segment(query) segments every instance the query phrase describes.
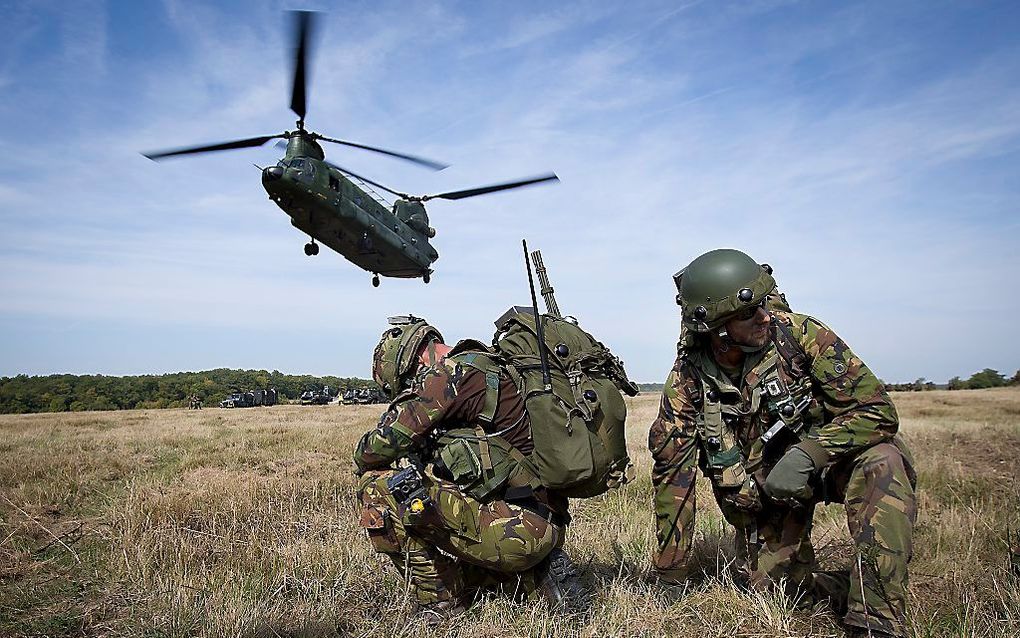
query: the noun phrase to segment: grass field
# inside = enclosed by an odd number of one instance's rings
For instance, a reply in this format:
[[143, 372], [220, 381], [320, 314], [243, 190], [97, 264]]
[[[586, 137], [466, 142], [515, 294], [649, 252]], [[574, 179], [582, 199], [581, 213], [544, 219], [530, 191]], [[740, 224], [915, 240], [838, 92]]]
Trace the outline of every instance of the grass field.
[[[548, 613], [542, 604], [489, 600], [441, 628], [429, 628], [413, 614], [403, 581], [371, 551], [359, 528], [350, 456], [354, 442], [378, 418], [379, 406], [276, 407], [246, 410], [166, 410], [0, 416], [0, 635], [167, 636], [429, 636], [842, 636], [836, 617], [824, 610], [802, 611], [780, 597], [743, 594], [732, 587], [728, 574], [729, 538], [706, 484], [700, 485], [696, 562], [699, 574], [685, 590], [662, 587], [648, 577], [648, 559], [652, 546], [650, 460], [643, 443], [658, 403], [655, 394], [630, 399], [629, 437], [639, 480], [604, 497], [574, 503], [567, 547], [596, 593], [596, 606], [586, 619]], [[919, 469], [919, 512], [910, 593], [912, 628], [915, 636], [1020, 636], [1020, 581], [1010, 575], [1007, 530], [1020, 528], [1020, 389], [894, 394]], [[823, 568], [845, 566], [849, 544], [842, 508], [833, 504], [818, 511], [814, 536]]]

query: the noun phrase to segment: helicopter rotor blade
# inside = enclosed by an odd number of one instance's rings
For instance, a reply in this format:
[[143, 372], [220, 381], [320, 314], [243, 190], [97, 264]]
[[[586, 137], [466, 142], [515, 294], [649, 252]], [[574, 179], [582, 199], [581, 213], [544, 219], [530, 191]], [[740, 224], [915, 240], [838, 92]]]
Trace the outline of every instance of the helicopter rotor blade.
[[286, 137], [286, 135], [277, 134], [257, 137], [215, 144], [194, 147], [190, 147], [147, 153], [142, 154], [149, 159], [154, 161], [168, 157], [174, 156], [244, 148], [260, 146], [272, 139]]
[[347, 141], [323, 136], [316, 134], [316, 138], [325, 141], [379, 153], [412, 162], [438, 171], [447, 168], [449, 165], [417, 156], [397, 152]]
[[307, 61], [315, 22], [314, 12], [306, 11], [295, 11], [291, 12], [295, 17], [294, 54], [294, 76], [290, 109], [298, 116], [300, 122], [304, 122], [306, 111], [307, 85]]
[[558, 176], [552, 173], [545, 175], [518, 181], [456, 191], [433, 195], [429, 195], [421, 197], [422, 202], [432, 199], [437, 199], [457, 200], [500, 191], [517, 188], [549, 181], [559, 181]]
[[396, 191], [347, 169], [328, 161], [324, 161], [325, 164], [345, 174], [353, 177], [366, 183], [379, 188], [385, 191], [403, 199], [413, 199], [412, 196], [402, 193]]

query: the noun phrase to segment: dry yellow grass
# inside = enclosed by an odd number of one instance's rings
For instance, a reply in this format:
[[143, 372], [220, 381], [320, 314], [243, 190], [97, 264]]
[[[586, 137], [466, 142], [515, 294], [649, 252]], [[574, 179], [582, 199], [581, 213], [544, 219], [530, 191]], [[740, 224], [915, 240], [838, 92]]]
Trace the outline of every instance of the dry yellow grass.
[[[280, 406], [255, 410], [152, 411], [0, 416], [0, 635], [177, 636], [327, 636], [346, 635], [419, 636], [449, 633], [456, 636], [841, 636], [836, 619], [825, 610], [797, 611], [783, 598], [740, 593], [730, 585], [727, 570], [729, 537], [705, 484], [701, 486], [695, 558], [702, 574], [685, 589], [665, 588], [648, 579], [648, 558], [653, 544], [646, 431], [657, 407], [657, 396], [645, 395], [630, 401], [629, 436], [640, 479], [624, 489], [574, 505], [567, 546], [598, 596], [588, 619], [551, 615], [541, 604], [490, 599], [442, 628], [427, 628], [412, 613], [403, 581], [371, 551], [358, 528], [350, 454], [354, 441], [375, 422], [379, 406], [323, 407]], [[917, 457], [920, 476], [920, 509], [911, 587], [911, 611], [915, 636], [1020, 636], [1020, 588], [1008, 570], [1006, 532], [1020, 527], [1017, 473], [1020, 455], [1020, 390], [1004, 390], [896, 394], [905, 433]], [[818, 512], [815, 538], [824, 567], [844, 565], [849, 541], [841, 508], [829, 506]]]

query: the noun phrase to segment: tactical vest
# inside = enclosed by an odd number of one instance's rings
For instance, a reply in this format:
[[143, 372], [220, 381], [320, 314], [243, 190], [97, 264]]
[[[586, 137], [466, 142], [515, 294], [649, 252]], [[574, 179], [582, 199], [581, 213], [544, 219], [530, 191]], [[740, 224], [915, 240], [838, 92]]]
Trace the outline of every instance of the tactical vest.
[[[705, 469], [715, 486], [721, 488], [736, 488], [744, 486], [749, 476], [760, 471], [767, 452], [775, 445], [783, 449], [797, 440], [812, 427], [822, 423], [821, 407], [813, 395], [807, 355], [783, 321], [777, 319], [774, 323], [777, 328], [771, 339], [775, 347], [755, 368], [759, 373], [755, 379], [744, 379], [753, 384], [749, 405], [745, 410], [743, 395], [735, 386], [719, 383], [698, 366], [690, 366], [696, 373], [700, 394], [701, 409], [697, 419], [696, 428], [705, 452]], [[758, 419], [763, 429], [745, 452], [737, 438], [736, 428], [741, 420], [754, 418], [763, 408], [765, 413]]]

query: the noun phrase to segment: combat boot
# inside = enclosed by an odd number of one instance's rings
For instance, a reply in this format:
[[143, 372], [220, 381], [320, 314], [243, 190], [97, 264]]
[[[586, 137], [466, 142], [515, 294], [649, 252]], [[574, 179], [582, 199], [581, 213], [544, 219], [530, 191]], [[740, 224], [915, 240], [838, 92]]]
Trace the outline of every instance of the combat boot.
[[539, 567], [538, 589], [546, 599], [551, 609], [565, 611], [569, 613], [584, 613], [591, 607], [591, 598], [590, 593], [582, 583], [576, 567], [568, 555], [561, 549], [555, 548]]

